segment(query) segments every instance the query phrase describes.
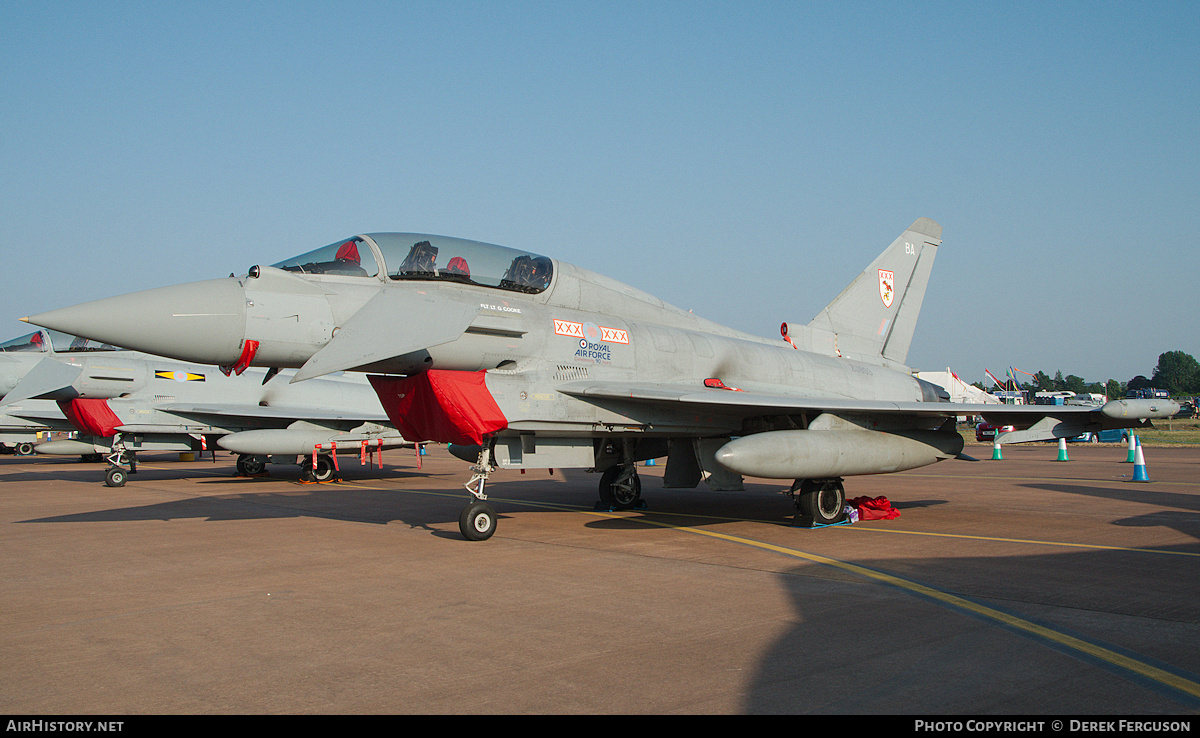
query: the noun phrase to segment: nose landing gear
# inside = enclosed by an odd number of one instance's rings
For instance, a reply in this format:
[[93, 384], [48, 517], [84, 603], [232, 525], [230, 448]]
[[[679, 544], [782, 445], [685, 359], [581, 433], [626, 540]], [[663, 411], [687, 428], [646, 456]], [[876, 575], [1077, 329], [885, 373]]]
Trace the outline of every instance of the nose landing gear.
[[[111, 487], [121, 487], [125, 485], [128, 475], [136, 473], [136, 457], [134, 452], [126, 449], [119, 433], [114, 436], [111, 453], [104, 457], [111, 464], [106, 473], [105, 485]], [[121, 465], [128, 464], [128, 471]]]
[[497, 517], [494, 509], [486, 500], [485, 487], [488, 476], [494, 468], [491, 463], [491, 444], [485, 442], [482, 446], [477, 462], [471, 469], [473, 473], [472, 477], [464, 486], [474, 498], [462, 511], [459, 520], [460, 533], [468, 540], [480, 541], [489, 539], [496, 531]]

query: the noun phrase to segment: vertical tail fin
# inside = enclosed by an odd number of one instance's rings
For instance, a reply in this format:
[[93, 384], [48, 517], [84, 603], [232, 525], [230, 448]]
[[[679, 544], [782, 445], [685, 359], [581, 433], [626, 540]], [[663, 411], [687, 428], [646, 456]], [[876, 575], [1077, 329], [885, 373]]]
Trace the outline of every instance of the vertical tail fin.
[[[929, 218], [919, 218], [870, 264], [853, 282], [801, 331], [807, 349], [874, 363], [905, 364], [937, 249], [941, 242], [942, 227]], [[796, 327], [788, 326], [789, 337], [795, 338]]]

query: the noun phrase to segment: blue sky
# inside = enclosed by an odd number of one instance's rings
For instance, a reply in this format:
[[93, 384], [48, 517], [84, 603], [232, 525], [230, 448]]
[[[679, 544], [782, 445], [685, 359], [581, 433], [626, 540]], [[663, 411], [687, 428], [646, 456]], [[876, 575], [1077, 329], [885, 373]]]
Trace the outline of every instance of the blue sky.
[[909, 359], [915, 369], [955, 371], [970, 382], [1009, 367], [1124, 381], [1152, 371], [1161, 352], [1178, 349], [1200, 357], [1200, 257], [1194, 244], [1200, 225], [1200, 10], [1198, 2], [975, 3], [735, 2], [58, 2], [0, 2], [0, 201], [5, 280], [0, 299], [2, 338], [28, 332], [19, 316], [139, 289], [241, 273], [356, 233], [393, 230], [454, 235], [537, 251], [602, 272], [712, 319], [771, 337], [782, 321], [807, 322], [915, 218], [929, 216], [944, 226], [944, 238]]

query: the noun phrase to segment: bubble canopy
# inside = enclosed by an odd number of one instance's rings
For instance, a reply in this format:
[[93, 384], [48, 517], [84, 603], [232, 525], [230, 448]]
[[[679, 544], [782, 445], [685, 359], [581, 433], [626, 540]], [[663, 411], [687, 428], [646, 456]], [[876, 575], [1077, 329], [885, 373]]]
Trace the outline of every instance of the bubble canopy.
[[[377, 277], [384, 269], [391, 280], [428, 280], [449, 281], [528, 293], [540, 293], [550, 286], [553, 275], [553, 261], [547, 257], [492, 244], [443, 236], [407, 233], [377, 233], [340, 240], [329, 245], [273, 265], [284, 270], [313, 274], [333, 274], [347, 276]], [[367, 240], [378, 246], [384, 264], [378, 264]]]
[[341, 240], [290, 259], [271, 265], [284, 270], [312, 274], [333, 274], [338, 275], [372, 277], [379, 273], [372, 250], [360, 237]]

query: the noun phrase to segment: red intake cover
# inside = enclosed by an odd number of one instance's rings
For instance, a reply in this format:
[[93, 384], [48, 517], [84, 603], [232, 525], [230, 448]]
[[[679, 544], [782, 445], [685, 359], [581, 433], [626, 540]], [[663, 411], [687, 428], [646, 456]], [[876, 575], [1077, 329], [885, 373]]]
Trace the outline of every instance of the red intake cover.
[[109, 407], [105, 399], [76, 399], [58, 401], [59, 406], [66, 417], [80, 432], [90, 436], [105, 437], [114, 437], [117, 428], [123, 424], [119, 417]]
[[443, 442], [464, 445], [481, 445], [484, 435], [506, 428], [508, 422], [485, 385], [486, 372], [432, 370], [404, 378], [373, 375], [368, 377], [389, 418], [406, 440]]

